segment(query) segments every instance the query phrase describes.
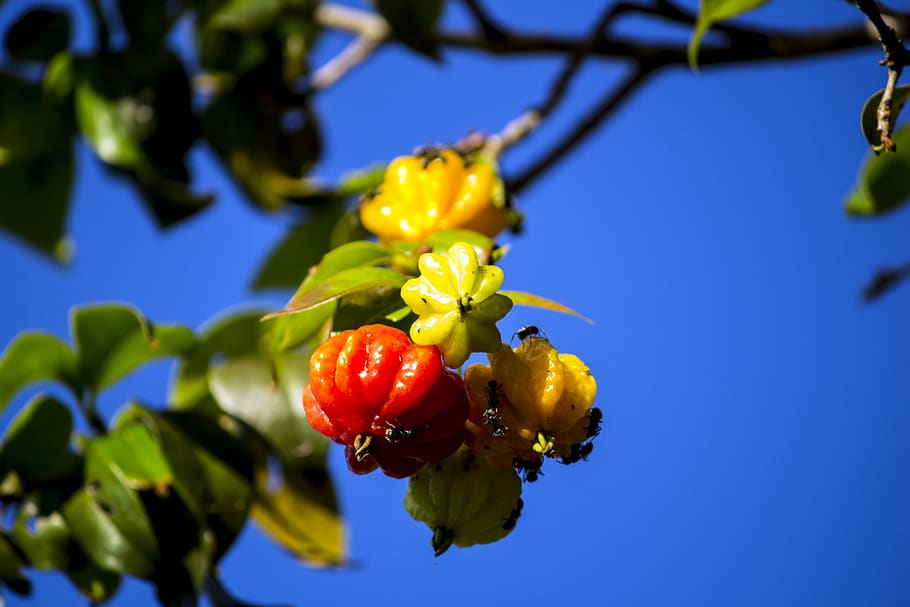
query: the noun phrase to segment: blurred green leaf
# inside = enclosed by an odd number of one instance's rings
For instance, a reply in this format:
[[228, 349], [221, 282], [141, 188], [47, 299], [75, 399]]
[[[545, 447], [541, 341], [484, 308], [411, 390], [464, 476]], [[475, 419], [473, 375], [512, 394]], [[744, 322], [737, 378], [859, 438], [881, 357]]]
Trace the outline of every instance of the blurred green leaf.
[[283, 4], [281, 0], [228, 0], [222, 4], [209, 20], [210, 28], [242, 32], [258, 32], [273, 25], [281, 11]]
[[148, 113], [135, 99], [129, 97], [109, 98], [101, 94], [92, 79], [85, 78], [78, 81], [75, 88], [75, 109], [77, 124], [80, 131], [98, 156], [107, 164], [124, 168], [135, 168], [142, 162], [144, 157], [139, 141], [147, 127]]
[[535, 307], [546, 310], [568, 314], [576, 317], [586, 322], [594, 324], [592, 320], [570, 308], [550, 299], [524, 292], [501, 290], [499, 293], [509, 298], [516, 305]]
[[323, 466], [329, 440], [312, 429], [306, 419], [301, 400], [307, 377], [309, 355], [300, 354], [287, 354], [277, 364], [277, 379], [265, 357], [246, 357], [227, 360], [211, 368], [209, 377], [212, 392], [221, 408], [226, 412], [250, 425], [265, 437], [276, 451], [287, 453], [299, 461], [310, 465]]
[[345, 563], [347, 556], [347, 542], [345, 525], [339, 515], [334, 491], [330, 479], [323, 470], [295, 469], [285, 465], [282, 470], [281, 478], [274, 478], [278, 471], [271, 472], [265, 467], [260, 468], [257, 475], [258, 494], [252, 510], [252, 517], [264, 532], [286, 549], [310, 565], [325, 566], [337, 566]]
[[255, 69], [268, 59], [268, 47], [262, 37], [206, 27], [199, 23], [196, 30], [196, 39], [200, 63], [203, 69], [207, 71], [209, 77], [216, 81], [221, 81], [224, 87], [233, 86], [237, 78]]
[[28, 595], [31, 591], [31, 585], [28, 579], [24, 575], [22, 571], [23, 563], [19, 555], [10, 542], [5, 533], [0, 532], [0, 584], [5, 585], [18, 594], [23, 595]]
[[298, 294], [323, 282], [327, 279], [344, 271], [359, 268], [375, 266], [391, 260], [392, 252], [382, 245], [368, 241], [353, 241], [333, 249], [324, 255], [313, 273], [309, 275], [300, 287]]
[[62, 511], [74, 537], [82, 549], [98, 567], [111, 571], [148, 579], [156, 573], [155, 565], [160, 556], [158, 541], [147, 512], [138, 493], [133, 487], [139, 479], [146, 483], [160, 477], [160, 451], [148, 457], [156, 463], [149, 464], [143, 461], [145, 454], [133, 451], [136, 444], [147, 443], [138, 434], [145, 429], [135, 425], [141, 429], [131, 436], [111, 435], [87, 441], [85, 453], [85, 486], [76, 492], [64, 505]]
[[910, 125], [906, 125], [892, 137], [897, 147], [895, 152], [870, 157], [861, 171], [857, 186], [846, 200], [846, 213], [852, 216], [874, 216], [889, 212], [906, 204], [910, 198]]
[[24, 487], [31, 488], [51, 482], [78, 470], [79, 459], [69, 448], [72, 425], [72, 417], [68, 408], [52, 397], [40, 395], [27, 404], [9, 426], [0, 453], [0, 469], [4, 472], [11, 470], [15, 471]]
[[396, 271], [385, 268], [365, 267], [360, 267], [342, 271], [320, 282], [312, 287], [298, 292], [283, 309], [269, 314], [264, 318], [270, 318], [288, 314], [294, 314], [307, 311], [345, 296], [364, 291], [387, 287], [401, 287], [408, 278]]
[[281, 242], [273, 248], [264, 264], [260, 267], [252, 285], [252, 289], [281, 288], [295, 288], [302, 282], [311, 266], [316, 265], [326, 252], [330, 249], [332, 230], [346, 211], [342, 204], [332, 204], [312, 209], [304, 220], [291, 228]]
[[191, 330], [181, 326], [153, 325], [135, 308], [119, 304], [106, 304], [76, 308], [71, 315], [71, 322], [83, 383], [95, 392], [108, 387], [139, 367], [155, 359], [178, 355], [188, 351], [196, 342]]
[[437, 23], [442, 13], [443, 0], [374, 0], [375, 7], [387, 21], [396, 39], [417, 52], [433, 59], [439, 59], [439, 45], [434, 35]]
[[25, 332], [18, 335], [7, 348], [0, 359], [0, 410], [1, 412], [17, 392], [29, 384], [40, 381], [56, 381], [66, 386], [77, 396], [80, 392], [76, 358], [69, 346], [53, 335], [39, 332]]
[[[884, 88], [871, 96], [864, 105], [861, 114], [861, 125], [864, 136], [871, 147], [877, 153], [882, 150], [880, 134], [878, 130], [877, 110], [884, 93]], [[896, 86], [892, 101], [891, 118], [892, 124], [895, 124], [900, 113], [910, 96], [910, 84]]]
[[33, 8], [20, 17], [8, 30], [6, 36], [6, 48], [11, 58], [22, 61], [35, 61], [44, 62], [48, 61], [56, 54], [66, 49], [69, 45], [70, 33], [70, 20], [67, 12], [45, 8]]
[[699, 13], [688, 48], [688, 58], [691, 69], [697, 69], [697, 58], [702, 38], [712, 25], [717, 22], [733, 18], [753, 10], [767, 3], [768, 0], [700, 0]]
[[161, 447], [148, 428], [138, 420], [128, 419], [116, 427], [114, 435], [93, 441], [92, 448], [95, 456], [110, 461], [118, 467], [120, 481], [126, 486], [135, 490], [145, 490], [154, 489], [161, 494], [167, 491], [174, 479]]
[[[400, 295], [400, 288], [392, 286], [355, 293], [340, 299], [337, 305], [332, 322], [332, 331], [338, 331], [357, 328], [367, 324], [381, 323], [386, 324], [391, 320], [398, 327], [407, 332], [414, 318], [410, 318], [405, 322], [411, 309], [405, 306]], [[404, 310], [401, 316], [397, 317], [396, 312], [401, 310], [404, 305]]]
[[[240, 532], [246, 520], [252, 496], [253, 457], [248, 446], [238, 437], [234, 436], [221, 427], [231, 421], [224, 416], [208, 417], [186, 412], [156, 412], [136, 406], [130, 415], [142, 421], [154, 435], [173, 475], [173, 485], [198, 522], [211, 530], [210, 540], [203, 538], [203, 545], [193, 548], [191, 559], [204, 560], [196, 566], [206, 568], [208, 562], [216, 562], [226, 551]], [[193, 575], [197, 589], [201, 582]]]
[[464, 242], [473, 246], [480, 261], [489, 260], [496, 245], [492, 238], [480, 233], [470, 230], [455, 229], [436, 232], [430, 235], [427, 240], [432, 246], [434, 251], [438, 253], [446, 252], [454, 244], [460, 242]]
[[0, 187], [4, 202], [0, 206], [0, 227], [41, 251], [54, 256], [58, 261], [65, 262], [69, 260], [69, 250], [64, 234], [73, 170], [71, 143], [73, 130], [63, 109], [52, 96], [44, 93], [41, 86], [0, 74]]
[[69, 555], [71, 536], [65, 520], [58, 511], [52, 511], [46, 515], [41, 513], [39, 506], [34, 499], [26, 499], [21, 505], [17, 514], [14, 530], [16, 542], [26, 556], [30, 565], [38, 569], [47, 571], [67, 568], [70, 560]]
[[80, 559], [76, 562], [71, 558], [65, 572], [68, 578], [85, 598], [93, 605], [98, 605], [108, 600], [116, 593], [120, 586], [121, 576], [117, 574], [99, 567], [79, 551]]
[[172, 26], [176, 16], [169, 15], [166, 2], [145, 2], [133, 0], [117, 0], [121, 20], [134, 45], [160, 44]]
[[256, 204], [271, 210], [279, 209], [288, 201], [324, 201], [321, 188], [303, 177], [321, 156], [321, 136], [315, 115], [309, 108], [289, 105], [283, 95], [267, 93], [259, 85], [255, 91], [241, 86], [230, 95], [218, 97], [206, 109], [202, 119], [203, 130], [213, 148], [239, 185]]
[[210, 326], [203, 330], [194, 348], [186, 354], [178, 364], [169, 398], [174, 407], [184, 410], [209, 411], [217, 407], [211, 397], [208, 385], [208, 368], [214, 357], [232, 357], [257, 353], [261, 352], [260, 343], [263, 339], [264, 327], [260, 320], [264, 312], [260, 310], [235, 312], [217, 320]]
[[341, 177], [336, 191], [340, 196], [349, 197], [365, 194], [379, 187], [384, 179], [387, 165], [383, 163], [367, 167], [359, 170], [346, 173]]

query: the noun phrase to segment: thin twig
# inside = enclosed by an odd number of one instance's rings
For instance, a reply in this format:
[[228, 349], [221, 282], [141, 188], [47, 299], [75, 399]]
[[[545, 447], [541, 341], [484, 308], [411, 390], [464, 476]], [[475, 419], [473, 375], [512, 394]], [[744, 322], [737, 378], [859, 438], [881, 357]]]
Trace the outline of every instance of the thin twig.
[[337, 55], [315, 71], [310, 80], [310, 89], [317, 90], [329, 87], [371, 55], [390, 35], [390, 30], [386, 21], [377, 14], [330, 4], [320, 4], [316, 9], [315, 20], [323, 26], [351, 30], [359, 32], [357, 37]]
[[513, 194], [519, 193], [538, 177], [567, 156], [568, 152], [571, 150], [589, 135], [639, 87], [656, 71], [657, 67], [645, 64], [632, 71], [620, 84], [602, 99], [600, 103], [578, 121], [561, 139], [539, 158], [517, 176], [506, 180], [507, 191]]
[[885, 151], [896, 151], [896, 146], [891, 137], [894, 125], [894, 116], [892, 107], [894, 92], [902, 72], [904, 66], [910, 65], [910, 53], [903, 45], [895, 30], [886, 23], [876, 2], [872, 0], [856, 0], [854, 5], [865, 14], [875, 29], [885, 54], [881, 64], [888, 67], [888, 75], [886, 85], [876, 113], [877, 119], [877, 129], [880, 135], [880, 145], [874, 147], [876, 152]]
[[508, 37], [506, 30], [492, 19], [484, 8], [480, 4], [478, 0], [462, 0], [473, 16], [484, 35], [488, 40], [497, 41], [502, 41]]

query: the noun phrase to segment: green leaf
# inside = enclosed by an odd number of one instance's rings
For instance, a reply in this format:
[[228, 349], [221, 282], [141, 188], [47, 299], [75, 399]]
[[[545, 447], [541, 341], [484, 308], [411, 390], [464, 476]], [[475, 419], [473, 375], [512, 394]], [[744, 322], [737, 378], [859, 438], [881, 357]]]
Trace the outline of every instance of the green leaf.
[[25, 332], [17, 336], [0, 357], [0, 410], [1, 412], [17, 392], [29, 384], [40, 381], [56, 381], [66, 386], [78, 397], [80, 391], [76, 358], [69, 346], [53, 335], [39, 332]]
[[[127, 434], [110, 435], [87, 442], [85, 456], [85, 486], [79, 490], [64, 504], [62, 512], [78, 544], [97, 566], [110, 571], [148, 579], [156, 573], [155, 564], [160, 555], [158, 540], [146, 510], [134, 486], [147, 486], [166, 480], [162, 470], [160, 448], [151, 453], [137, 452], [136, 448], [148, 447], [155, 444], [149, 439], [148, 430], [134, 423]], [[159, 491], [166, 491], [166, 485], [159, 485]]]
[[41, 395], [32, 400], [12, 422], [6, 434], [0, 456], [0, 467], [4, 472], [10, 470], [15, 471], [24, 487], [31, 488], [54, 481], [76, 471], [79, 464], [79, 458], [69, 450], [69, 445], [72, 428], [72, 417], [68, 408], [54, 398]]
[[[253, 202], [269, 210], [280, 209], [289, 199], [301, 202], [325, 199], [323, 188], [304, 177], [321, 155], [321, 136], [316, 116], [309, 107], [289, 106], [287, 100], [263, 92], [260, 87], [255, 87], [244, 82], [230, 94], [216, 98], [206, 109], [202, 119], [203, 132], [218, 156], [230, 171], [232, 176]], [[285, 120], [289, 116], [295, 116], [299, 123], [290, 128]]]
[[[861, 114], [861, 127], [865, 138], [874, 151], [878, 154], [882, 149], [880, 135], [878, 128], [877, 114], [878, 106], [884, 93], [884, 88], [871, 96], [864, 105]], [[891, 123], [895, 124], [899, 114], [910, 97], [910, 83], [895, 87], [892, 103]]]
[[95, 392], [108, 387], [139, 367], [153, 360], [181, 354], [189, 350], [196, 342], [190, 330], [181, 326], [153, 325], [135, 308], [119, 304], [106, 304], [76, 308], [71, 315], [72, 328], [79, 360], [82, 382]]
[[593, 324], [592, 320], [570, 308], [552, 300], [525, 292], [501, 290], [499, 294], [506, 296], [516, 305], [535, 307], [551, 311], [565, 313], [576, 317], [586, 322]]
[[17, 514], [14, 529], [16, 542], [22, 550], [30, 565], [38, 569], [47, 571], [67, 568], [70, 561], [71, 534], [63, 516], [56, 510], [42, 515], [38, 503], [30, 497], [22, 503]]
[[131, 97], [109, 98], [101, 93], [92, 79], [84, 78], [78, 81], [75, 88], [75, 111], [78, 128], [98, 156], [107, 164], [123, 168], [135, 168], [145, 160], [139, 141], [143, 135], [145, 112], [137, 101]]
[[688, 48], [688, 58], [691, 69], [697, 69], [697, 57], [702, 38], [708, 30], [714, 23], [736, 17], [766, 4], [768, 0], [700, 0], [699, 12], [695, 26]]
[[387, 165], [382, 163], [346, 173], [341, 177], [336, 191], [340, 195], [346, 197], [358, 196], [371, 191], [379, 187], [383, 183]]
[[0, 75], [0, 189], [3, 193], [4, 202], [0, 207], [0, 227], [41, 251], [52, 255], [60, 262], [68, 261], [70, 252], [64, 234], [73, 171], [72, 150], [72, 128], [63, 109], [51, 94], [45, 94], [41, 86], [14, 78]]
[[473, 246], [478, 255], [478, 259], [482, 264], [486, 264], [491, 257], [496, 243], [489, 237], [483, 234], [470, 230], [454, 229], [456, 230], [445, 230], [433, 233], [428, 237], [427, 241], [432, 245], [434, 252], [440, 253], [444, 253], [453, 245], [459, 242], [464, 242]]
[[93, 454], [115, 464], [119, 470], [121, 482], [131, 489], [138, 490], [154, 489], [159, 492], [165, 492], [174, 479], [161, 447], [148, 428], [138, 420], [127, 419], [115, 428], [116, 434], [96, 440], [92, 444]]
[[168, 12], [166, 3], [160, 2], [138, 2], [134, 0], [118, 0], [117, 3], [123, 25], [129, 35], [133, 45], [160, 44], [172, 26], [174, 19]]
[[81, 558], [78, 562], [73, 562], [72, 557], [65, 572], [68, 578], [85, 598], [93, 605], [98, 605], [108, 600], [116, 593], [120, 586], [121, 576], [101, 568], [96, 565], [85, 556], [80, 554]]
[[434, 35], [437, 23], [442, 13], [443, 0], [374, 0], [375, 7], [387, 21], [396, 39], [417, 52], [433, 59], [439, 59], [439, 45]]
[[209, 24], [211, 28], [241, 32], [256, 32], [261, 31], [273, 25], [282, 10], [282, 2], [278, 0], [230, 0], [222, 4], [216, 12], [210, 17]]
[[266, 261], [259, 269], [252, 285], [252, 289], [281, 288], [295, 288], [302, 282], [311, 266], [315, 265], [330, 248], [332, 231], [334, 227], [346, 212], [342, 204], [331, 204], [312, 210], [304, 221], [293, 227], [284, 238], [270, 253]]
[[248, 424], [264, 436], [276, 451], [291, 454], [301, 461], [319, 467], [324, 461], [328, 446], [328, 439], [312, 429], [306, 419], [301, 400], [307, 377], [309, 355], [288, 354], [277, 363], [278, 383], [270, 366], [264, 357], [248, 357], [231, 359], [211, 368], [209, 377], [212, 392], [218, 403], [224, 411]]
[[360, 292], [387, 287], [401, 287], [408, 278], [393, 270], [384, 268], [360, 267], [342, 271], [295, 295], [283, 309], [266, 315], [266, 319], [287, 314], [294, 314], [307, 311], [345, 296]]
[[202, 332], [195, 347], [182, 358], [178, 365], [171, 388], [169, 399], [174, 407], [183, 410], [210, 410], [216, 407], [208, 389], [208, 371], [210, 363], [215, 356], [231, 357], [262, 352], [260, 345], [265, 329], [260, 320], [264, 312], [259, 310], [237, 312], [219, 319]]
[[70, 23], [69, 16], [66, 12], [42, 8], [35, 8], [28, 11], [11, 26], [6, 35], [6, 47], [11, 58], [22, 61], [34, 61], [45, 62], [68, 47], [70, 36]]
[[5, 533], [0, 533], [0, 581], [18, 594], [22, 595], [26, 595], [30, 593], [31, 587], [29, 582], [22, 572], [22, 568], [24, 564], [16, 551], [10, 542]]
[[861, 171], [858, 184], [846, 200], [846, 213], [853, 216], [874, 216], [889, 212], [902, 206], [910, 200], [910, 125], [906, 125], [892, 137], [897, 147], [895, 152], [870, 157]]
[[265, 467], [260, 468], [257, 474], [259, 491], [252, 510], [252, 516], [261, 529], [283, 547], [310, 565], [325, 566], [337, 566], [345, 563], [347, 555], [346, 529], [339, 515], [335, 495], [330, 480], [323, 470], [294, 470], [285, 465], [281, 479], [269, 478], [269, 470]]

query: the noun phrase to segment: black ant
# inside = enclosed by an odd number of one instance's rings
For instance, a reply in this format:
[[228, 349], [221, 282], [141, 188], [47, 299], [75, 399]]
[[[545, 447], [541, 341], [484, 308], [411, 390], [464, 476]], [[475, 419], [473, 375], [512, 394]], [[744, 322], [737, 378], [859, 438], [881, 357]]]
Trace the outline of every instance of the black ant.
[[385, 429], [385, 437], [388, 442], [392, 444], [397, 444], [403, 441], [412, 439], [416, 433], [416, 429], [410, 428], [404, 428], [394, 425], [390, 422], [386, 421], [386, 423], [389, 427]]
[[523, 506], [523, 501], [520, 497], [517, 502], [516, 506], [510, 513], [508, 517], [504, 522], [502, 526], [503, 530], [510, 530], [514, 528], [521, 513]]
[[543, 336], [543, 331], [534, 325], [527, 325], [520, 328], [513, 334], [513, 339], [517, 336], [521, 342], [532, 336]]
[[585, 442], [572, 445], [569, 455], [561, 458], [560, 463], [567, 465], [575, 463], [582, 460], [586, 460], [593, 450], [593, 444], [589, 442]]
[[599, 408], [595, 407], [591, 409], [589, 416], [589, 421], [586, 434], [586, 438], [589, 439], [596, 437], [600, 433], [603, 414]]
[[526, 482], [535, 482], [542, 473], [539, 471], [543, 464], [542, 460], [525, 460], [515, 456], [512, 461], [514, 467], [519, 471]]
[[499, 413], [500, 399], [505, 396], [501, 391], [501, 384], [491, 379], [487, 383], [483, 388], [487, 395], [488, 405], [483, 414], [487, 424], [492, 427], [491, 435], [494, 437], [500, 437], [504, 435], [508, 429], [500, 423], [502, 419]]

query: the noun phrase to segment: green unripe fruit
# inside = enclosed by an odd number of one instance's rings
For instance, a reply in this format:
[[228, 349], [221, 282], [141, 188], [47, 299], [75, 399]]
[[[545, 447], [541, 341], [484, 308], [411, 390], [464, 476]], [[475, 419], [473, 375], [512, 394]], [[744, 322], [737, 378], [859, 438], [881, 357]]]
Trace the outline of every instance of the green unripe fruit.
[[467, 447], [462, 447], [458, 452], [441, 462], [426, 467], [411, 476], [404, 501], [405, 508], [413, 519], [425, 522], [433, 532], [432, 543], [436, 556], [442, 555], [452, 544], [462, 547], [495, 542], [509, 534], [514, 527], [522, 509], [522, 481], [514, 469], [494, 467], [484, 459], [477, 457]]

